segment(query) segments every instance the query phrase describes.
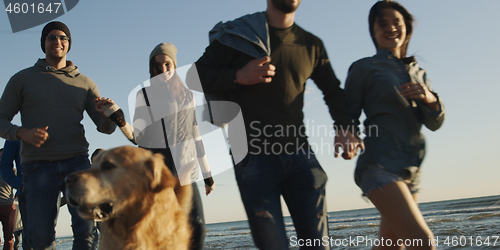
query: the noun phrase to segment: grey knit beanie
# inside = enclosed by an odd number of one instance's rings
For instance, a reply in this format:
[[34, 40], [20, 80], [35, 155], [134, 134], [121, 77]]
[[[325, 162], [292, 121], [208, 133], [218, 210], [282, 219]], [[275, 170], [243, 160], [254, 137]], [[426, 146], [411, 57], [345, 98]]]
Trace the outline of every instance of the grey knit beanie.
[[150, 62], [156, 55], [163, 54], [164, 54], [168, 56], [172, 59], [174, 63], [174, 67], [177, 68], [177, 62], [176, 55], [177, 51], [176, 46], [170, 43], [160, 43], [153, 49], [150, 55], [149, 60]]

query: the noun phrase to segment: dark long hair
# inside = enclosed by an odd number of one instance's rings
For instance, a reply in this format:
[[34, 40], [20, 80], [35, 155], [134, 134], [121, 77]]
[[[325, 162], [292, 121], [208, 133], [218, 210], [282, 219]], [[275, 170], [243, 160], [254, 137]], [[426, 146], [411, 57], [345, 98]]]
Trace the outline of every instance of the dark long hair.
[[368, 21], [369, 21], [369, 29], [371, 37], [377, 49], [378, 45], [374, 36], [374, 28], [375, 20], [381, 17], [383, 9], [393, 9], [397, 11], [402, 14], [405, 23], [406, 29], [406, 37], [404, 42], [401, 48], [401, 57], [406, 57], [407, 50], [408, 46], [413, 30], [413, 26], [414, 18], [402, 5], [397, 2], [389, 0], [382, 0], [373, 5], [371, 9], [370, 9]]

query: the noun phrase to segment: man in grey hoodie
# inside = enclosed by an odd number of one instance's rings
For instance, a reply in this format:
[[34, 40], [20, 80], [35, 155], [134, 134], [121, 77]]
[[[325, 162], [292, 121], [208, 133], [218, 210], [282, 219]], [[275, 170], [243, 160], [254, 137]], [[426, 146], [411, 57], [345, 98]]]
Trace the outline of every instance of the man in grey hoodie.
[[[88, 143], [85, 137], [82, 122], [84, 110], [88, 113], [100, 132], [110, 134], [115, 130], [116, 126], [112, 121], [104, 117], [95, 109], [94, 100], [100, 96], [97, 86], [91, 79], [81, 74], [72, 62], [66, 60], [66, 56], [71, 47], [71, 35], [67, 26], [60, 22], [50, 22], [42, 29], [41, 46], [46, 57], [37, 61], [35, 65], [16, 73], [9, 81], [0, 100], [0, 136], [8, 140], [22, 140], [21, 159], [23, 174], [23, 191], [26, 196], [30, 245], [35, 249], [55, 249], [55, 223], [57, 219], [60, 192], [64, 190], [64, 178], [74, 172], [90, 168], [88, 157]], [[94, 223], [83, 220], [72, 207], [68, 207], [71, 214], [74, 239], [74, 249], [92, 249]], [[22, 127], [10, 123], [12, 119], [20, 111]]]

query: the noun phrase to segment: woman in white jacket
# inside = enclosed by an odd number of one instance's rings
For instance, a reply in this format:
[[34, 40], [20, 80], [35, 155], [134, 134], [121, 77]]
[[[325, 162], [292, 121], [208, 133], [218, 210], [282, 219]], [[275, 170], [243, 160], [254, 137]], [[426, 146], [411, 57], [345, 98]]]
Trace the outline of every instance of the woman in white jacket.
[[161, 153], [165, 158], [165, 162], [174, 175], [178, 176], [181, 185], [193, 185], [193, 206], [190, 216], [190, 220], [193, 231], [192, 242], [190, 249], [202, 249], [205, 235], [205, 227], [203, 211], [200, 194], [196, 184], [192, 184], [198, 179], [198, 164], [200, 168], [205, 182], [206, 196], [215, 188], [195, 117], [195, 103], [193, 94], [184, 84], [177, 74], [176, 69], [177, 63], [176, 56], [177, 50], [173, 44], [167, 43], [161, 43], [154, 48], [150, 55], [150, 86], [141, 89], [137, 94], [133, 127], [125, 121], [123, 111], [110, 98], [101, 98], [95, 100], [96, 109], [117, 123], [124, 134], [131, 142], [155, 153]]

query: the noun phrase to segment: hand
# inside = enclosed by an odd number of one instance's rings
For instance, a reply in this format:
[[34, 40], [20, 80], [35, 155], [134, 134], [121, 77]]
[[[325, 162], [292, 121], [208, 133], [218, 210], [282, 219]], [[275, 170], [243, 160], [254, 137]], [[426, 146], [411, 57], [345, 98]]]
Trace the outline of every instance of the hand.
[[358, 148], [362, 150], [366, 149], [365, 148], [364, 144], [361, 139], [358, 138], [353, 135], [350, 131], [346, 130], [338, 130], [336, 135], [335, 138], [334, 146], [335, 150], [334, 157], [336, 158], [340, 155], [339, 151], [341, 147], [343, 151], [342, 157], [347, 160], [352, 159], [356, 156], [358, 152]]
[[102, 97], [98, 97], [94, 99], [94, 101], [96, 110], [104, 117], [107, 118], [104, 114], [105, 111], [115, 104], [111, 99]]
[[208, 196], [211, 192], [212, 191], [215, 189], [215, 184], [214, 184], [211, 186], [209, 186], [205, 184], [206, 195]]
[[409, 82], [400, 86], [401, 92], [402, 95], [411, 99], [419, 99], [423, 101], [424, 103], [429, 104], [437, 102], [437, 98], [432, 94], [424, 84], [413, 82]]
[[27, 143], [32, 145], [38, 148], [49, 138], [49, 135], [47, 131], [48, 127], [47, 125], [46, 127], [42, 128], [35, 128], [29, 129], [22, 127], [18, 130], [16, 134], [19, 139], [21, 139]]
[[245, 65], [245, 66], [240, 69], [236, 71], [235, 82], [242, 85], [253, 85], [259, 83], [270, 83], [272, 80], [272, 76], [274, 76], [276, 67], [271, 64], [266, 64], [270, 62], [270, 56], [264, 56], [264, 57], [257, 59], [252, 60]]

